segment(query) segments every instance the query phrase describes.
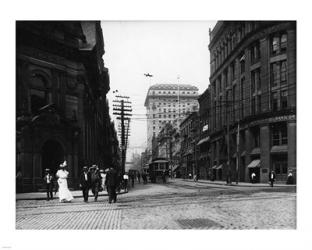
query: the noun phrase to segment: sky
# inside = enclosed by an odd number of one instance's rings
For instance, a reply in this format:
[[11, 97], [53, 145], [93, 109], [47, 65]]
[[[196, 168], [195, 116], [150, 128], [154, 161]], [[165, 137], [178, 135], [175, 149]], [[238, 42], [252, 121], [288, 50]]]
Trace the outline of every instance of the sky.
[[[215, 21], [102, 21], [102, 26], [105, 48], [105, 53], [103, 57], [105, 66], [109, 69], [110, 79], [110, 90], [108, 95], [111, 117], [115, 120], [112, 110], [112, 102], [115, 98], [114, 90], [118, 90], [118, 94], [129, 96], [132, 103], [133, 114], [130, 125], [131, 135], [129, 139], [129, 146], [127, 154], [127, 161], [131, 159], [132, 153], [140, 153], [144, 151], [146, 147], [147, 135], [146, 110], [144, 106], [145, 98], [149, 87], [154, 84], [165, 83], [177, 83], [179, 75], [181, 84], [191, 84], [198, 87], [200, 95], [209, 86], [210, 64], [210, 60], [208, 47], [209, 41], [209, 29], [212, 29], [216, 23]], [[152, 78], [148, 78], [143, 75], [148, 72], [154, 76]]]

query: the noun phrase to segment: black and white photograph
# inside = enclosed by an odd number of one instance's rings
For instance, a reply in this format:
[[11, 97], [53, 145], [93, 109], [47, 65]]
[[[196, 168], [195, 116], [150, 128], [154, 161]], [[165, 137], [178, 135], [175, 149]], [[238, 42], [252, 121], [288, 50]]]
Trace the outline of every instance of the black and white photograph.
[[1, 190], [10, 193], [10, 202], [3, 196], [6, 209], [10, 214], [2, 213], [10, 222], [9, 236], [0, 247], [10, 249], [26, 249], [48, 243], [47, 249], [70, 245], [76, 249], [100, 247], [115, 249], [159, 249], [166, 248], [228, 249], [232, 243], [235, 249], [262, 249], [266, 248], [285, 249], [296, 244], [295, 233], [302, 242], [308, 242], [301, 228], [308, 228], [308, 206], [301, 206], [302, 197], [309, 198], [303, 192], [310, 178], [305, 169], [311, 164], [297, 159], [303, 155], [309, 156], [309, 143], [302, 147], [297, 143], [303, 140], [301, 124], [310, 122], [300, 120], [309, 113], [302, 110], [299, 101], [303, 82], [300, 67], [304, 64], [297, 55], [301, 38], [297, 36], [302, 22], [294, 14], [268, 18], [257, 15], [237, 16], [214, 14], [192, 18], [133, 18], [122, 17], [112, 18], [102, 15], [63, 18], [37, 17], [27, 18], [19, 17], [11, 20], [10, 31], [14, 36], [11, 46], [14, 50], [9, 63], [13, 69], [10, 81], [13, 96], [7, 97], [10, 101], [2, 104], [9, 114], [3, 121], [12, 120], [10, 124], [10, 153], [4, 154], [4, 168], [13, 173]]
[[17, 229], [296, 229], [296, 21], [204, 21], [200, 22], [170, 21], [140, 22], [130, 21], [16, 21], [16, 228]]

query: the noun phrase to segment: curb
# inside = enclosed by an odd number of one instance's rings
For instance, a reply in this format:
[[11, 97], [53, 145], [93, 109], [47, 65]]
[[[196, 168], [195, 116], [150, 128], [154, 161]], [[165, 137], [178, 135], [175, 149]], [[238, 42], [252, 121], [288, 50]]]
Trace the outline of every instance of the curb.
[[[36, 197], [30, 198], [24, 197], [26, 198], [16, 198], [16, 201], [21, 200], [45, 200], [48, 198], [44, 197]], [[82, 195], [73, 195], [74, 198], [81, 198], [84, 196]], [[98, 197], [100, 197], [107, 196], [108, 198], [108, 194], [99, 194]], [[117, 195], [125, 194], [129, 192], [119, 192], [121, 193], [117, 193]], [[56, 195], [53, 199], [54, 200], [59, 198]], [[89, 199], [91, 197], [94, 197], [94, 195], [89, 195]]]
[[[272, 188], [269, 184], [265, 184], [263, 183], [262, 185], [256, 184], [257, 185], [249, 184], [244, 185], [236, 184], [232, 184], [234, 183], [229, 184], [225, 183], [209, 182], [200, 181], [195, 182], [192, 180], [181, 180], [185, 182], [196, 183], [207, 184], [207, 185], [211, 184], [216, 185], [229, 186], [246, 187], [267, 187]], [[276, 184], [273, 186], [278, 187], [296, 187], [296, 184]]]

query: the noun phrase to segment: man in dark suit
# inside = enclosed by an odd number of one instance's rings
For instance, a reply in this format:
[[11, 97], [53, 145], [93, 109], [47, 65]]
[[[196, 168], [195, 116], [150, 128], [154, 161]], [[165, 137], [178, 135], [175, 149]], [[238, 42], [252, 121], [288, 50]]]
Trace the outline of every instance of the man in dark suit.
[[118, 183], [118, 179], [116, 170], [112, 168], [110, 168], [106, 176], [106, 180], [105, 182], [107, 189], [109, 197], [109, 202], [110, 204], [113, 200], [114, 204], [117, 200], [117, 197], [116, 190]]
[[46, 186], [47, 192], [47, 200], [53, 199], [53, 177], [50, 173], [50, 169], [45, 169], [45, 175], [43, 179], [44, 179], [44, 182]]
[[274, 171], [272, 170], [269, 175], [269, 180], [271, 184], [271, 187], [273, 187], [274, 182], [276, 178], [276, 175]]
[[84, 202], [88, 202], [88, 197], [90, 185], [90, 173], [88, 171], [88, 167], [84, 165], [83, 170], [80, 176], [80, 186], [82, 190], [84, 199]]

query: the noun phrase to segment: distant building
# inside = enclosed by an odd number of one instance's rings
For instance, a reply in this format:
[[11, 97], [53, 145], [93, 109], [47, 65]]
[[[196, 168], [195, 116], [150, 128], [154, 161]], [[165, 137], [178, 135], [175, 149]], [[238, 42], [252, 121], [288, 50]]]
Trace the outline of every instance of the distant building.
[[199, 174], [198, 162], [197, 161], [199, 152], [197, 145], [199, 138], [199, 116], [198, 112], [192, 112], [181, 122], [180, 126], [181, 148], [181, 166], [180, 168], [182, 177], [187, 178], [191, 175], [192, 177]]
[[42, 188], [42, 179], [45, 168], [49, 168], [52, 174], [56, 174], [59, 164], [66, 160], [70, 174], [69, 187], [78, 188], [81, 168], [85, 165], [97, 164], [101, 167], [118, 165], [118, 142], [114, 124], [110, 121], [108, 104], [106, 95], [109, 90], [109, 73], [103, 62], [104, 46], [102, 30], [99, 21], [17, 21], [16, 26], [16, 161], [17, 171], [21, 177], [17, 187], [17, 192], [37, 191]]
[[[209, 91], [211, 95], [209, 129], [211, 156], [211, 168], [215, 179], [224, 180], [229, 177], [233, 180], [250, 181], [250, 176], [253, 171], [258, 182], [267, 183], [270, 169], [275, 171], [277, 181], [285, 182], [289, 172], [296, 173], [296, 21], [222, 21], [217, 23], [210, 35], [210, 66], [211, 70]], [[227, 141], [227, 123], [229, 127], [229, 148]]]
[[147, 94], [145, 101], [145, 105], [147, 113], [147, 146], [148, 150], [152, 150], [152, 141], [153, 137], [157, 137], [158, 134], [162, 129], [166, 123], [175, 123], [177, 127], [183, 119], [187, 114], [198, 110], [198, 88], [194, 86], [190, 85], [182, 84], [155, 84], [150, 87]]
[[211, 179], [212, 175], [212, 171], [209, 171], [211, 162], [210, 158], [211, 154], [209, 141], [210, 139], [208, 131], [209, 131], [209, 117], [210, 113], [209, 109], [210, 103], [210, 93], [208, 87], [204, 92], [198, 99], [199, 105], [199, 117], [198, 130], [199, 136], [197, 144], [196, 144], [198, 152], [197, 157], [197, 161], [199, 172], [198, 170], [199, 179]]

